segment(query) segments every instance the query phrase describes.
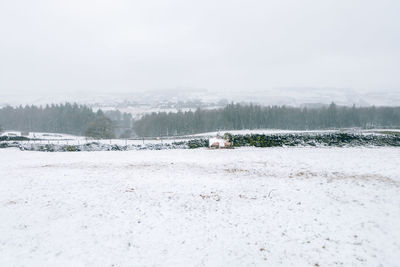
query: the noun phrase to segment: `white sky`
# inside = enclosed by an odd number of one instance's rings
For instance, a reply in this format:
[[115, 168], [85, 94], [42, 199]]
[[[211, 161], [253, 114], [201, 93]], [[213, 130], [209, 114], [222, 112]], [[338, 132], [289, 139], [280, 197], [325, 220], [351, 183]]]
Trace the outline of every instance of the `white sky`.
[[363, 90], [400, 92], [400, 0], [248, 0], [244, 1], [226, 0], [205, 0], [199, 1], [177, 0], [152, 1], [108, 0], [0, 0], [0, 93], [52, 92], [63, 93], [79, 91], [95, 92], [130, 91], [183, 87], [207, 88], [213, 90], [261, 90], [274, 87], [349, 88]]

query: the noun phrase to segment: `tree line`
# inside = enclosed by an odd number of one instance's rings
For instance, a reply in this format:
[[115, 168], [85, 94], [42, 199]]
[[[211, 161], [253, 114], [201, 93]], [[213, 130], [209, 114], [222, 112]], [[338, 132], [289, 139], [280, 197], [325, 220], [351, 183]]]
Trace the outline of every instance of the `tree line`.
[[114, 138], [114, 126], [111, 120], [100, 110], [95, 112], [90, 108], [84, 105], [66, 103], [64, 104], [55, 104], [43, 106], [37, 106], [31, 105], [15, 107], [7, 106], [0, 109], [0, 122], [1, 128], [9, 130], [14, 130], [30, 132], [40, 132], [63, 133], [77, 135], [84, 135], [96, 138]]
[[319, 108], [301, 108], [282, 106], [269, 106], [234, 104], [228, 104], [225, 108], [212, 110], [200, 109], [192, 111], [169, 113], [162, 112], [147, 114], [135, 122], [130, 114], [117, 111], [105, 111], [99, 110], [95, 113], [89, 106], [68, 103], [55, 105], [7, 107], [0, 108], [0, 129], [15, 130], [33, 132], [43, 132], [64, 133], [76, 135], [84, 135], [96, 138], [112, 138], [116, 136], [123, 138], [128, 138], [135, 134], [141, 137], [170, 136], [191, 134], [221, 130], [268, 129], [311, 130], [321, 129], [358, 127], [363, 128], [396, 128], [400, 127], [400, 107], [350, 107], [338, 106], [333, 103], [328, 106]]
[[348, 128], [352, 127], [367, 128], [379, 127], [386, 128], [396, 128], [400, 127], [400, 107], [353, 107], [338, 106], [333, 103], [328, 106], [319, 108], [301, 108], [282, 106], [271, 106], [265, 107], [257, 105], [244, 105], [231, 103], [222, 109], [210, 110], [200, 110], [172, 113], [159, 112], [145, 115], [139, 120], [134, 122], [134, 129], [139, 136], [162, 136], [183, 135], [222, 130], [263, 129], [311, 130], [337, 128]]

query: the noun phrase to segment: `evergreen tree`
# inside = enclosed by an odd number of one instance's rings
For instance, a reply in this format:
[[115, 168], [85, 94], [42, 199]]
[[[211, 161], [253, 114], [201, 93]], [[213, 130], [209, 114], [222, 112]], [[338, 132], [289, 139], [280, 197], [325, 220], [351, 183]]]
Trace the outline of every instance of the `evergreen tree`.
[[[101, 118], [105, 116], [101, 111], [94, 113], [91, 108], [84, 105], [66, 103], [64, 104], [55, 104], [43, 106], [24, 106], [12, 107], [8, 106], [0, 109], [0, 123], [5, 129], [34, 132], [41, 132], [64, 133], [78, 135], [84, 135], [88, 128], [89, 124], [97, 118]], [[106, 120], [101, 120], [105, 123], [109, 123]]]

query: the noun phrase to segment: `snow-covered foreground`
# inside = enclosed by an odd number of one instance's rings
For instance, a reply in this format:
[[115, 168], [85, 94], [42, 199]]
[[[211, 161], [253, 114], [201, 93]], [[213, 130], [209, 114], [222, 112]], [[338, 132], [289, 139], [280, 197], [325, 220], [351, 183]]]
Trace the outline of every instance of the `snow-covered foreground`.
[[24, 152], [14, 149], [0, 149], [0, 266], [400, 266], [400, 148], [281, 148], [265, 149], [245, 148], [232, 150], [184, 150], [56, 153]]

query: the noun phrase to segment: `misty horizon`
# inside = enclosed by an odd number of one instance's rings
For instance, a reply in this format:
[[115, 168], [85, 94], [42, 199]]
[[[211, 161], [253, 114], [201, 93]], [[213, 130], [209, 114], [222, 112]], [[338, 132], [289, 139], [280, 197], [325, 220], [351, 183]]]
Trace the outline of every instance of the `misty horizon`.
[[22, 94], [10, 92], [3, 94], [0, 100], [0, 106], [38, 105], [57, 104], [68, 102], [73, 102], [90, 105], [96, 107], [115, 107], [122, 104], [127, 105], [132, 104], [146, 104], [154, 106], [158, 106], [166, 102], [174, 103], [183, 102], [200, 102], [206, 104], [228, 103], [232, 102], [237, 103], [258, 104], [264, 106], [284, 105], [298, 107], [312, 105], [327, 105], [333, 102], [339, 105], [346, 106], [398, 106], [400, 102], [400, 92], [364, 91], [358, 91], [342, 88], [343, 89], [325, 88], [275, 88], [266, 90], [228, 91], [225, 90], [213, 91], [202, 88], [172, 88], [163, 90], [150, 90], [139, 92], [100, 92], [94, 93], [89, 91], [61, 92], [30, 92]]
[[165, 91], [176, 88], [204, 88], [211, 95], [216, 92], [223, 93], [276, 91], [280, 88], [290, 93], [289, 88], [300, 88], [304, 96], [313, 94], [313, 88], [330, 93], [349, 90], [361, 96], [370, 92], [388, 94], [387, 98], [400, 93], [400, 77], [397, 72], [400, 67], [400, 39], [397, 34], [400, 23], [396, 12], [400, 7], [398, 1], [314, 1], [234, 1], [204, 2], [160, 1], [144, 2], [114, 1], [61, 1], [37, 1], [3, 2], [0, 11], [0, 90], [3, 102], [7, 102], [7, 95], [38, 95], [42, 96], [91, 94], [96, 95], [119, 93], [144, 93], [156, 90]]

